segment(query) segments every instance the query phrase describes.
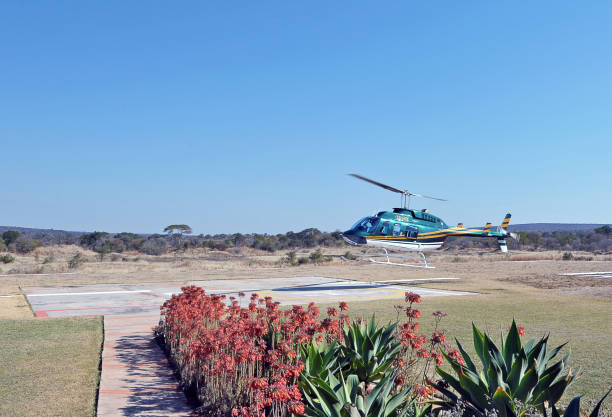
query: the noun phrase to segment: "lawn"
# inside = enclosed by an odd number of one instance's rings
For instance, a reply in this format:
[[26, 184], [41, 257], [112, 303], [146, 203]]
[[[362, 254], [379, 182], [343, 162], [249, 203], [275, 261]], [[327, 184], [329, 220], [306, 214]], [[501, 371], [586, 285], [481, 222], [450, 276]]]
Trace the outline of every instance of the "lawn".
[[34, 319], [0, 319], [0, 400], [0, 416], [95, 416], [96, 395], [99, 377], [99, 362], [103, 334], [101, 317], [93, 318]]
[[16, 293], [6, 296], [0, 297], [0, 319], [25, 319], [34, 317], [32, 311], [26, 299], [22, 294]]
[[[456, 336], [469, 353], [473, 354], [472, 331], [471, 326], [472, 320], [482, 330], [486, 330], [492, 337], [495, 342], [499, 341], [499, 334], [506, 331], [513, 318], [527, 330], [523, 341], [550, 333], [551, 344], [557, 345], [569, 341], [563, 352], [571, 351], [570, 365], [574, 374], [581, 368], [584, 375], [567, 391], [570, 396], [585, 394], [585, 399], [599, 399], [612, 385], [612, 329], [610, 325], [612, 314], [612, 304], [609, 299], [597, 298], [582, 298], [535, 293], [504, 291], [504, 294], [484, 294], [462, 297], [443, 297], [427, 298], [417, 305], [422, 314], [420, 321], [422, 330], [426, 331], [433, 322], [432, 313], [437, 310], [445, 311], [449, 315], [442, 321], [442, 327], [447, 328], [450, 342]], [[380, 321], [395, 320], [396, 313], [392, 305], [403, 303], [403, 300], [383, 300], [374, 302], [350, 303], [352, 316], [367, 316], [375, 313]], [[563, 401], [569, 401], [567, 394]]]

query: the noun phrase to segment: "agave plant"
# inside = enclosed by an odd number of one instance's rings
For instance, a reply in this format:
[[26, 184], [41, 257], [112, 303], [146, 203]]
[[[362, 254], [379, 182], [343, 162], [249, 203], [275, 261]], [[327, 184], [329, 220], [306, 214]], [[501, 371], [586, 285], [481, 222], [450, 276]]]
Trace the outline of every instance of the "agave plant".
[[431, 403], [427, 404], [422, 408], [421, 408], [417, 405], [416, 401], [413, 401], [411, 405], [411, 412], [408, 414], [412, 417], [427, 417], [432, 415], [432, 410], [433, 408]]
[[457, 376], [452, 375], [440, 368], [435, 369], [446, 384], [454, 389], [455, 393], [440, 384], [436, 387], [445, 397], [436, 403], [443, 409], [452, 409], [460, 398], [466, 406], [466, 415], [484, 417], [487, 409], [496, 409], [500, 417], [508, 417], [524, 414], [524, 410], [518, 410], [516, 404], [520, 403], [534, 407], [545, 413], [545, 402], [552, 406], [557, 403], [574, 378], [570, 369], [567, 374], [563, 375], [569, 359], [569, 354], [552, 365], [548, 366], [565, 344], [548, 350], [548, 336], [542, 338], [537, 342], [533, 339], [523, 346], [514, 319], [505, 340], [501, 337], [501, 348], [497, 347], [487, 334], [481, 332], [473, 323], [473, 337], [475, 350], [483, 369], [478, 370], [472, 359], [457, 340], [457, 345], [466, 364], [462, 364], [445, 354], [445, 357]]
[[[572, 399], [565, 411], [562, 417], [582, 417], [582, 415], [587, 416], [584, 412], [581, 416], [580, 405], [580, 398], [579, 396]], [[612, 390], [612, 389], [607, 392], [597, 404], [593, 411], [589, 415], [589, 417], [598, 417], [601, 406], [603, 402], [608, 395]], [[552, 417], [561, 417], [558, 411], [553, 404], [551, 413]], [[546, 413], [543, 414], [546, 416]]]
[[339, 367], [338, 363], [340, 346], [335, 340], [332, 344], [327, 344], [323, 342], [317, 343], [313, 341], [309, 344], [300, 347], [300, 358], [304, 364], [304, 369], [302, 373], [304, 377], [311, 378], [317, 377], [324, 380], [326, 379], [329, 373], [336, 373]]
[[368, 394], [367, 390], [368, 384], [360, 381], [358, 375], [352, 374], [345, 379], [343, 373], [339, 370], [339, 379], [330, 372], [326, 381], [320, 378], [304, 378], [308, 388], [304, 393], [304, 399], [306, 400], [305, 415], [311, 417], [404, 417], [411, 409], [412, 398], [408, 396], [409, 388], [392, 395], [395, 373], [387, 373]]
[[388, 369], [392, 366], [394, 360], [400, 349], [400, 343], [395, 339], [394, 334], [396, 323], [378, 327], [373, 315], [370, 320], [358, 323], [354, 322], [344, 327], [344, 342], [341, 348], [344, 357], [341, 363], [343, 371], [347, 374], [351, 373], [357, 375], [360, 382], [370, 383], [380, 380]]

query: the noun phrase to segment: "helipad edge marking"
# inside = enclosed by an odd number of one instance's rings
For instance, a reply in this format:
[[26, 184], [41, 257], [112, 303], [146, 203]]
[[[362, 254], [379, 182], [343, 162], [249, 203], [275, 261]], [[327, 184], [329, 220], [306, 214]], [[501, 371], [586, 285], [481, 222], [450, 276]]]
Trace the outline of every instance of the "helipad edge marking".
[[38, 294], [27, 294], [28, 297], [36, 297], [55, 296], [78, 295], [88, 295], [109, 294], [132, 293], [151, 293], [153, 290], [123, 290], [121, 291], [111, 291], [89, 292], [84, 292], [64, 293], [60, 293]]

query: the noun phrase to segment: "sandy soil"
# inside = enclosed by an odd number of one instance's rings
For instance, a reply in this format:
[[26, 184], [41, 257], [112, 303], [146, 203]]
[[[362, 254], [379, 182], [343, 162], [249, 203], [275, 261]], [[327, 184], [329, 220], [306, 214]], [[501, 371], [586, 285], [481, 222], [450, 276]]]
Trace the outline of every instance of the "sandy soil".
[[[203, 250], [195, 250], [175, 255], [151, 256], [134, 253], [112, 254], [100, 260], [94, 252], [84, 250], [75, 246], [41, 248], [27, 256], [16, 256], [16, 262], [0, 266], [0, 295], [20, 293], [19, 287], [47, 285], [68, 285], [123, 282], [127, 283], [219, 279], [307, 276], [323, 276], [368, 281], [444, 277], [458, 277], [461, 281], [428, 283], [429, 288], [456, 289], [489, 293], [509, 288], [527, 291], [550, 291], [555, 293], [612, 298], [612, 279], [598, 278], [566, 277], [558, 274], [573, 272], [612, 271], [612, 255], [573, 254], [576, 256], [593, 257], [592, 261], [562, 261], [562, 252], [523, 252], [517, 251], [507, 254], [496, 252], [447, 252], [437, 251], [428, 256], [428, 261], [437, 268], [427, 270], [345, 261], [339, 258], [348, 248], [323, 249], [324, 254], [332, 257], [332, 261], [316, 265], [289, 266], [280, 262], [287, 252], [278, 252], [274, 254], [246, 249], [233, 249], [226, 252]], [[67, 261], [78, 252], [88, 261], [76, 269], [69, 269]], [[308, 251], [298, 251], [297, 257], [308, 257]]]

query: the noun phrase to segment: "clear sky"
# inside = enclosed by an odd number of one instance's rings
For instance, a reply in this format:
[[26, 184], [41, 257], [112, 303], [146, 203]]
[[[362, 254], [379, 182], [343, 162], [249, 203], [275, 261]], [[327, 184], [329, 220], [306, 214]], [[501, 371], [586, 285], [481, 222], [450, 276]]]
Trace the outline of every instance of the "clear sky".
[[612, 223], [612, 1], [544, 1], [519, 3], [512, 1], [293, 2], [107, 1], [4, 1], [0, 6], [0, 224], [74, 230], [159, 232], [170, 223], [188, 223], [197, 233], [297, 231], [309, 227], [331, 230], [348, 228], [357, 218], [399, 205], [399, 196], [346, 176], [352, 171], [410, 191], [448, 198], [450, 202], [415, 201], [416, 208], [426, 207], [449, 223], [462, 221], [470, 225], [499, 224], [509, 210], [515, 223], [542, 222]]

